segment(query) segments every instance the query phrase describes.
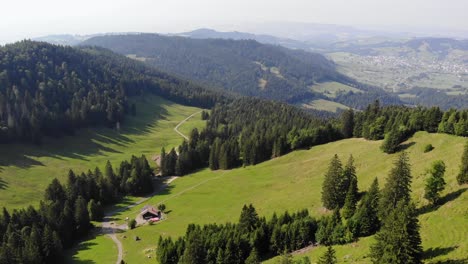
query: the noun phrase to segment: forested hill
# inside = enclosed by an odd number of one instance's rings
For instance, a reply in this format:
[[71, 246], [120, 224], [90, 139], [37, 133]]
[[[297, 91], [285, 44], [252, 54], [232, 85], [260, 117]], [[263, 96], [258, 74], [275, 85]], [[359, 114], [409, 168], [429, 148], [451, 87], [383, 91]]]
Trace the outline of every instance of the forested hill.
[[262, 44], [253, 40], [201, 39], [194, 39], [182, 37], [172, 37], [153, 34], [135, 34], [131, 35], [118, 35], [94, 37], [85, 41], [83, 45], [100, 46], [142, 61], [157, 68], [209, 86], [221, 88], [241, 94], [293, 103], [323, 96], [312, 91], [310, 87], [319, 82], [334, 81], [356, 87], [365, 93], [353, 94], [352, 101], [340, 96], [340, 100], [354, 107], [364, 107], [378, 97], [383, 103], [399, 103], [399, 100], [388, 95], [380, 89], [362, 85], [335, 70], [335, 65], [320, 54], [288, 49], [278, 46]]
[[0, 47], [0, 143], [11, 142], [15, 140], [39, 142], [43, 135], [56, 136], [73, 133], [77, 128], [89, 126], [104, 125], [114, 127], [123, 120], [126, 113], [135, 113], [135, 106], [129, 105], [127, 98], [145, 91], [151, 92], [176, 102], [204, 107], [210, 107], [223, 96], [216, 93], [191, 84], [146, 66], [141, 63], [101, 48], [76, 48], [57, 46], [41, 42], [23, 41], [17, 43]]

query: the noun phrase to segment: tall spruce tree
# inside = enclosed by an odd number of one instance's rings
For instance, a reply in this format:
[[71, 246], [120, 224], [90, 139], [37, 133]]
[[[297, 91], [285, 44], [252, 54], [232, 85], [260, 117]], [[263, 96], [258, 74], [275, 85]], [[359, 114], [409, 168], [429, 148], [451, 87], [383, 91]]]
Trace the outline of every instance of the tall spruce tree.
[[368, 236], [374, 234], [380, 227], [380, 222], [378, 216], [378, 211], [380, 192], [377, 178], [375, 178], [371, 186], [362, 200], [354, 216], [353, 215], [353, 219], [357, 224], [357, 234], [361, 236]]
[[408, 156], [406, 152], [402, 152], [394, 163], [394, 166], [391, 170], [389, 174], [385, 185], [381, 193], [380, 205], [379, 210], [379, 215], [381, 219], [384, 219], [387, 214], [396, 207], [399, 201], [404, 201], [404, 203], [408, 204], [410, 200], [412, 178], [411, 173], [411, 169]]
[[464, 147], [464, 151], [461, 160], [460, 171], [458, 175], [457, 176], [457, 181], [460, 185], [468, 183], [468, 141], [467, 141]]
[[164, 146], [161, 150], [160, 159], [160, 170], [161, 176], [167, 176], [167, 169], [165, 165], [166, 159], [167, 154], [166, 154]]
[[341, 189], [343, 185], [343, 170], [341, 162], [337, 154], [335, 154], [330, 163], [327, 171], [325, 175], [324, 181], [322, 187], [322, 202], [324, 207], [330, 210], [341, 207], [344, 201], [344, 198]]
[[356, 209], [356, 205], [358, 200], [358, 195], [357, 180], [353, 177], [350, 182], [348, 190], [346, 194], [345, 203], [343, 209], [342, 215], [347, 219], [351, 218], [354, 214]]
[[429, 176], [426, 181], [424, 197], [429, 200], [432, 204], [436, 204], [440, 198], [440, 192], [444, 190], [446, 183], [444, 179], [444, 175], [446, 167], [444, 162], [440, 160], [433, 162], [432, 166], [428, 172]]
[[320, 264], [336, 264], [337, 262], [336, 254], [334, 249], [330, 246], [328, 246], [326, 251], [319, 259], [317, 263]]
[[410, 204], [408, 205], [405, 200], [400, 200], [394, 210], [390, 210], [390, 212], [384, 221], [381, 230], [377, 233], [375, 244], [371, 246], [371, 254], [372, 262], [376, 264], [388, 263], [393, 264], [401, 263], [408, 264], [418, 264], [422, 263], [422, 251], [421, 240], [419, 232], [419, 224], [414, 205]]
[[353, 137], [354, 123], [354, 112], [351, 108], [345, 111], [344, 111], [341, 118], [342, 118], [342, 132], [345, 138], [349, 138]]

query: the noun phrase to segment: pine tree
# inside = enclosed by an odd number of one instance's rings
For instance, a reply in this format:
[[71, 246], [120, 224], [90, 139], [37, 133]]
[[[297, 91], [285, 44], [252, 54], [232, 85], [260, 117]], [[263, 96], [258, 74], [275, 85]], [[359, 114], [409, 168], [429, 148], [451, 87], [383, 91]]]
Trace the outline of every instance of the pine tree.
[[444, 175], [446, 167], [444, 162], [440, 160], [433, 162], [431, 169], [428, 171], [429, 177], [426, 181], [424, 198], [428, 199], [432, 204], [436, 204], [440, 198], [440, 192], [444, 190], [446, 184], [444, 179]]
[[422, 263], [422, 253], [421, 240], [419, 232], [419, 224], [415, 210], [414, 205], [408, 205], [404, 200], [398, 201], [398, 203], [396, 208], [392, 210], [385, 219], [382, 227], [376, 236], [376, 243], [371, 248], [371, 256], [373, 263], [379, 264], [384, 263], [394, 263], [417, 264]]
[[219, 164], [221, 141], [219, 138], [216, 138], [212, 146], [211, 147], [209, 157], [209, 166], [211, 170], [216, 170], [220, 168], [219, 165]]
[[341, 190], [343, 179], [343, 171], [341, 162], [336, 154], [335, 154], [331, 161], [329, 165], [328, 170], [325, 175], [324, 181], [322, 185], [322, 202], [324, 207], [330, 210], [341, 207], [344, 201], [344, 196], [343, 198]]
[[287, 252], [284, 252], [279, 258], [277, 262], [279, 264], [294, 264], [294, 262], [293, 258], [291, 254]]
[[403, 131], [401, 131], [398, 129], [392, 129], [385, 135], [384, 140], [381, 146], [382, 151], [388, 154], [392, 154], [398, 151], [398, 148], [400, 144], [403, 140], [404, 139], [403, 135]]
[[468, 183], [468, 141], [467, 141], [464, 147], [464, 151], [461, 160], [460, 171], [458, 175], [457, 176], [457, 181], [459, 185], [465, 184]]
[[354, 112], [351, 108], [343, 112], [342, 117], [342, 132], [345, 138], [349, 138], [353, 137], [354, 123]]
[[362, 200], [353, 218], [354, 222], [356, 222], [358, 226], [357, 235], [362, 236], [368, 236], [374, 234], [380, 227], [380, 222], [378, 216], [378, 210], [380, 193], [377, 178], [375, 178], [371, 186]]
[[379, 215], [381, 219], [385, 218], [386, 214], [395, 208], [396, 208], [398, 201], [404, 201], [407, 205], [410, 200], [412, 178], [411, 174], [411, 170], [407, 154], [404, 152], [399, 155], [397, 160], [394, 162], [394, 166], [391, 170], [388, 177], [385, 185], [382, 191], [382, 195], [380, 200]]
[[249, 255], [245, 261], [245, 264], [260, 264], [261, 262], [258, 255], [256, 248], [252, 249]]
[[168, 175], [166, 165], [165, 167], [166, 161], [166, 154], [164, 146], [161, 150], [160, 159], [160, 170], [161, 176], [166, 176]]
[[337, 262], [336, 253], [335, 255], [335, 251], [330, 245], [329, 247], [328, 245], [327, 250], [319, 259], [317, 263], [320, 264], [336, 264]]
[[260, 221], [257, 213], [255, 209], [251, 203], [249, 206], [244, 205], [242, 209], [239, 221], [239, 229], [246, 233], [249, 233], [253, 231], [260, 225]]
[[348, 191], [346, 195], [345, 202], [342, 213], [344, 218], [347, 219], [351, 218], [354, 215], [358, 198], [357, 195], [358, 195], [357, 186], [357, 180], [355, 179], [351, 179], [349, 186]]
[[90, 224], [89, 219], [89, 213], [87, 207], [87, 205], [85, 199], [81, 196], [79, 196], [76, 201], [75, 203], [74, 218], [76, 224], [76, 228], [79, 236], [84, 235], [84, 233], [88, 228]]
[[96, 203], [93, 198], [88, 203], [88, 205], [89, 219], [93, 221], [97, 221], [101, 219], [103, 215], [102, 208], [100, 202]]

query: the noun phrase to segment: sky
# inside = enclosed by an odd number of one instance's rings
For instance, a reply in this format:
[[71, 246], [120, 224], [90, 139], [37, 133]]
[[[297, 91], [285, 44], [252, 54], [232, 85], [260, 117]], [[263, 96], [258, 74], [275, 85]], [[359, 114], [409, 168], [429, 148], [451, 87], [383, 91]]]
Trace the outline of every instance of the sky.
[[468, 0], [271, 0], [105, 0], [2, 0], [0, 20], [0, 42], [8, 42], [51, 34], [87, 34], [111, 32], [156, 32], [163, 33], [187, 31], [202, 27], [226, 30], [250, 28], [257, 23], [276, 22], [281, 21], [334, 24], [371, 28], [375, 29], [414, 30], [422, 29], [437, 32], [446, 30], [457, 31], [468, 30]]

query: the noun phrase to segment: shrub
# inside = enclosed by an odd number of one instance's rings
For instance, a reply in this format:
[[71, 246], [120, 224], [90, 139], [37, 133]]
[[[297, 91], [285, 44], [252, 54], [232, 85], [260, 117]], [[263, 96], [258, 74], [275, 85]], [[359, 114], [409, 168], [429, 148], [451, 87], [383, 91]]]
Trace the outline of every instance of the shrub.
[[166, 208], [165, 204], [160, 204], [159, 203], [158, 208], [161, 212], [164, 212]]
[[427, 144], [424, 148], [424, 153], [427, 153], [433, 150], [435, 148], [431, 145], [433, 144]]
[[136, 221], [137, 220], [133, 219], [129, 221], [128, 224], [129, 229], [134, 229], [136, 226]]

